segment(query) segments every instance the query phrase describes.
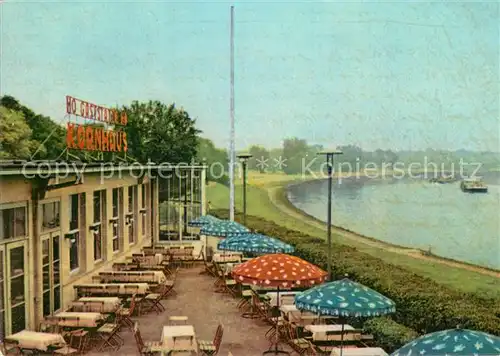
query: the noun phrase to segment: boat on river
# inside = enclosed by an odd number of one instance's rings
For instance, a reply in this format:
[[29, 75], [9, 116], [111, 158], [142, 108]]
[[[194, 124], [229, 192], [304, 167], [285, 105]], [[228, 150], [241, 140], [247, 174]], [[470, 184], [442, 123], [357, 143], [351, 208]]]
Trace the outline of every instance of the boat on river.
[[461, 188], [463, 192], [476, 193], [476, 192], [481, 193], [485, 193], [489, 190], [485, 182], [481, 179], [477, 177], [473, 177], [475, 178], [467, 178], [463, 180], [462, 181], [460, 185]]

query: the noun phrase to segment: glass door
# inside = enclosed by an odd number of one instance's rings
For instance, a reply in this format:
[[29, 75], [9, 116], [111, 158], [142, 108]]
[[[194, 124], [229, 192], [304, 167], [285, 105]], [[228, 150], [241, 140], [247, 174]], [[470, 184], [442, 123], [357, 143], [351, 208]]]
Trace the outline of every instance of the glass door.
[[4, 267], [5, 261], [5, 252], [3, 244], [0, 248], [0, 341], [3, 342], [5, 335], [5, 320], [6, 316], [5, 311], [5, 271]]
[[42, 282], [43, 296], [43, 317], [51, 315], [58, 311], [61, 307], [61, 296], [60, 273], [60, 237], [58, 233], [53, 233], [42, 237], [42, 264], [43, 278]]
[[9, 322], [6, 329], [7, 334], [13, 334], [26, 329], [27, 315], [26, 299], [27, 297], [27, 277], [25, 273], [27, 270], [27, 250], [25, 241], [22, 241], [6, 245], [6, 279], [7, 289], [7, 319]]

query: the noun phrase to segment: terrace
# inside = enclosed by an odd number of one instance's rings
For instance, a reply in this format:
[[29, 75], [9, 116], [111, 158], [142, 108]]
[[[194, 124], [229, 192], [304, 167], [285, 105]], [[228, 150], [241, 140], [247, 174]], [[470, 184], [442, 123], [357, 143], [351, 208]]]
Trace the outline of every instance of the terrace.
[[[70, 309], [46, 318], [37, 332], [25, 331], [9, 336], [5, 341], [7, 348], [25, 352], [65, 354], [110, 355], [154, 354], [175, 355], [259, 355], [270, 347], [273, 325], [272, 305], [277, 301], [264, 297], [273, 293], [266, 290], [244, 289], [247, 303], [243, 308], [240, 290], [243, 286], [228, 282], [231, 270], [243, 259], [240, 253], [214, 254], [214, 263], [208, 263], [198, 258], [193, 246], [184, 245], [165, 247], [144, 247], [142, 253], [129, 255], [125, 262], [114, 264], [112, 270], [93, 276], [93, 284], [75, 285], [75, 298]], [[321, 354], [330, 355], [331, 350], [339, 346], [339, 333], [325, 332], [320, 346], [314, 344], [314, 333], [303, 343], [302, 335], [296, 335], [313, 324], [322, 329], [337, 327], [331, 317], [320, 320], [315, 315], [304, 313], [292, 317], [294, 298], [285, 293], [280, 300], [282, 317], [278, 325], [283, 343], [281, 348], [293, 354]], [[351, 330], [357, 337], [345, 338], [344, 345], [354, 348], [366, 347], [361, 331]], [[203, 347], [212, 342], [218, 349], [214, 354]], [[141, 342], [148, 346], [148, 353], [139, 351]], [[219, 338], [215, 337], [219, 325], [223, 325], [223, 332]], [[251, 318], [245, 318], [253, 311], [255, 315]], [[369, 356], [387, 355], [377, 353]], [[288, 327], [294, 327], [291, 333]]]

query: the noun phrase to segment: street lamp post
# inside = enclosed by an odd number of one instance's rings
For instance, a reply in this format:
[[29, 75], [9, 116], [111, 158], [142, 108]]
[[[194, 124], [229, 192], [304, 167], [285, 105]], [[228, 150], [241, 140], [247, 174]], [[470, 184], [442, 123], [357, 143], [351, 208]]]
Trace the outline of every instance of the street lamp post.
[[322, 151], [317, 154], [321, 155], [325, 155], [326, 157], [328, 176], [328, 195], [327, 218], [327, 234], [328, 254], [327, 267], [328, 277], [331, 282], [332, 279], [332, 271], [331, 267], [332, 251], [331, 233], [332, 221], [332, 178], [332, 174], [334, 159], [334, 155], [339, 155], [343, 153], [338, 150], [330, 150], [328, 151]]
[[246, 175], [247, 161], [253, 156], [250, 154], [244, 153], [236, 155], [238, 156], [236, 157], [241, 161], [242, 165], [243, 183], [243, 225], [247, 226], [246, 225]]

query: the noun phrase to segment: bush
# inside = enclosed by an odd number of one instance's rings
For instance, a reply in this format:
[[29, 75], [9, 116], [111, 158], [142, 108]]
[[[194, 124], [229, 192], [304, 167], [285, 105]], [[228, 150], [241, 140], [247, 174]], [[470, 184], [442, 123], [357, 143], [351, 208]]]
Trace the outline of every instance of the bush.
[[[423, 334], [441, 330], [454, 328], [458, 325], [465, 328], [481, 331], [500, 336], [500, 319], [498, 315], [498, 301], [485, 300], [477, 296], [456, 291], [398, 266], [394, 265], [345, 245], [333, 244], [332, 253], [332, 271], [334, 279], [339, 279], [348, 274], [350, 278], [380, 292], [393, 300], [396, 304], [396, 312], [392, 317], [395, 321]], [[247, 226], [259, 232], [277, 238], [296, 247], [294, 254], [319, 266], [326, 269], [327, 263], [327, 246], [324, 240], [304, 234], [298, 231], [291, 230], [264, 219], [253, 216], [247, 216]], [[213, 212], [222, 218], [227, 218], [227, 211], [220, 210]], [[240, 221], [241, 214], [236, 216]]]
[[370, 319], [364, 323], [363, 329], [365, 333], [372, 334], [377, 341], [377, 346], [382, 347], [387, 353], [392, 353], [398, 349], [419, 336], [415, 331], [397, 323], [391, 319], [386, 317], [376, 318]]

